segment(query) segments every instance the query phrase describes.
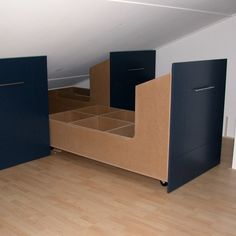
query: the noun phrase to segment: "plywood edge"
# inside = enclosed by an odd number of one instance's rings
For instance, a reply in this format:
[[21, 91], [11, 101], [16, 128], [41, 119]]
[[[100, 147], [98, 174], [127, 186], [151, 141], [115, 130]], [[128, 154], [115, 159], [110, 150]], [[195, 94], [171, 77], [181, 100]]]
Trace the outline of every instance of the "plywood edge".
[[170, 118], [171, 96], [171, 85], [172, 79], [170, 74], [169, 74], [159, 77], [145, 83], [141, 84], [136, 87], [136, 98], [135, 127], [135, 137], [145, 139], [144, 143], [152, 142], [156, 142], [153, 146], [153, 148], [156, 148], [155, 152], [157, 153], [158, 157], [158, 171], [163, 179], [167, 180], [168, 176], [169, 147], [170, 129]]
[[91, 101], [99, 105], [104, 105], [109, 106], [110, 104], [110, 60], [106, 60], [90, 68], [90, 91]]

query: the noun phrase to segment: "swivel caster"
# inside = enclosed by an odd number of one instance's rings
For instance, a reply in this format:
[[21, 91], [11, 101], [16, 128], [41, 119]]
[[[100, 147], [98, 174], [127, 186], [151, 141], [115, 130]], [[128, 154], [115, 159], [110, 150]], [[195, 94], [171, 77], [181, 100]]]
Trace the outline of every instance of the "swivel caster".
[[168, 182], [162, 181], [160, 179], [160, 184], [165, 187], [168, 186]]

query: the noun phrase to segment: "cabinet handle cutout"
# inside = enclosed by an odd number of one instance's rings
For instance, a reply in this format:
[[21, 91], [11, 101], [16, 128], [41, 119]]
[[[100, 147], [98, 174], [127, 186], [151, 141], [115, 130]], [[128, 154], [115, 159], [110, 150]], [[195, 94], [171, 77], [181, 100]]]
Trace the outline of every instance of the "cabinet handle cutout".
[[15, 86], [16, 85], [22, 85], [25, 83], [23, 82], [16, 82], [14, 83], [10, 83], [0, 84], [0, 87]]
[[194, 89], [195, 92], [200, 92], [210, 90], [215, 89], [215, 86], [210, 86], [206, 87]]
[[140, 71], [146, 69], [144, 68], [134, 68], [132, 69], [128, 69], [129, 72], [136, 71]]

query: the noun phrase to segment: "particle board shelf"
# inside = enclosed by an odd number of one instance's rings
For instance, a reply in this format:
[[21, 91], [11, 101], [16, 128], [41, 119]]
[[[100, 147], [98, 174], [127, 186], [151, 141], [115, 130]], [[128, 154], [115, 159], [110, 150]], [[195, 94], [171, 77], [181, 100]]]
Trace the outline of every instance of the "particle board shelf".
[[[134, 112], [132, 112], [116, 109], [109, 107], [103, 106], [97, 105], [99, 106], [91, 106], [76, 110], [62, 112], [50, 115], [50, 119], [56, 121], [60, 121], [58, 122], [73, 124], [73, 125], [102, 131], [106, 131], [110, 133], [121, 135], [128, 137], [132, 137], [132, 132], [130, 131], [133, 126], [134, 130]], [[130, 126], [130, 128], [125, 128]]]
[[94, 105], [96, 106], [91, 106], [82, 108], [77, 110], [77, 111], [90, 114], [95, 115], [100, 115], [108, 113], [112, 113], [113, 112], [118, 111], [118, 109], [109, 107], [108, 106]]
[[86, 89], [76, 88], [71, 87], [71, 88], [62, 89], [54, 90], [49, 91], [49, 113], [52, 114], [77, 109], [94, 105], [96, 103], [91, 102], [90, 95], [90, 91]]
[[80, 121], [74, 122], [73, 125], [75, 125], [92, 129], [103, 131], [107, 131], [112, 130], [114, 129], [123, 127], [129, 125], [129, 123], [124, 121], [114, 119], [98, 116], [90, 118], [87, 119], [84, 119]]
[[83, 119], [89, 118], [93, 116], [94, 115], [79, 112], [77, 111], [66, 111], [68, 112], [64, 112], [53, 114], [50, 116], [51, 118], [52, 119], [63, 122], [68, 123], [77, 121]]
[[122, 110], [120, 111], [114, 112], [109, 114], [105, 114], [104, 117], [107, 117], [115, 119], [122, 120], [130, 122], [135, 122], [135, 113], [134, 111]]
[[[50, 117], [51, 146], [66, 151], [154, 178], [168, 183], [168, 192], [172, 191], [194, 178], [220, 163], [220, 154], [222, 127], [223, 122], [225, 78], [227, 61], [223, 59], [197, 62], [175, 63], [172, 67], [172, 74], [165, 75], [136, 86], [132, 98], [125, 97], [123, 91], [111, 90], [110, 77], [110, 64], [109, 60], [92, 67], [90, 71], [91, 85], [90, 98], [88, 102], [78, 100], [88, 95], [77, 92], [76, 96], [67, 94], [60, 97], [63, 102], [54, 104], [55, 110], [65, 109], [64, 106], [72, 107], [70, 112], [55, 114]], [[110, 99], [115, 93], [120, 98], [124, 106], [114, 105], [123, 109], [110, 107], [112, 103]], [[123, 78], [116, 75], [117, 79], [115, 83], [119, 84]], [[135, 101], [135, 112], [131, 111], [130, 106], [133, 107]], [[129, 75], [126, 80], [136, 79]], [[75, 100], [64, 97], [74, 97], [79, 98]]]
[[118, 128], [108, 131], [110, 133], [123, 136], [131, 138], [133, 138], [135, 134], [135, 126], [136, 125], [133, 124], [123, 127]]

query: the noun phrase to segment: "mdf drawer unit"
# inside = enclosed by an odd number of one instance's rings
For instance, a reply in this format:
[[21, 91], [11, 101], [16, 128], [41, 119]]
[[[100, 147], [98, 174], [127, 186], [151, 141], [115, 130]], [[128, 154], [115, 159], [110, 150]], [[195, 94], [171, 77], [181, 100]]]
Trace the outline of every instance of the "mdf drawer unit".
[[[91, 103], [88, 101], [88, 107], [84, 107], [51, 115], [50, 120], [51, 144], [54, 147], [144, 175], [160, 180], [164, 184], [168, 182], [168, 193], [220, 163], [225, 90], [227, 59], [176, 63], [172, 64], [172, 73], [148, 81], [135, 86], [135, 112], [111, 107], [110, 101], [113, 91], [109, 85], [110, 77], [110, 61], [105, 61], [91, 68]], [[121, 91], [117, 96], [124, 96]]]
[[3, 169], [12, 166], [48, 155], [50, 154], [49, 139], [48, 109], [47, 80], [47, 61], [46, 57], [29, 57], [23, 58], [0, 59], [0, 129], [1, 133], [0, 138], [0, 169]]

